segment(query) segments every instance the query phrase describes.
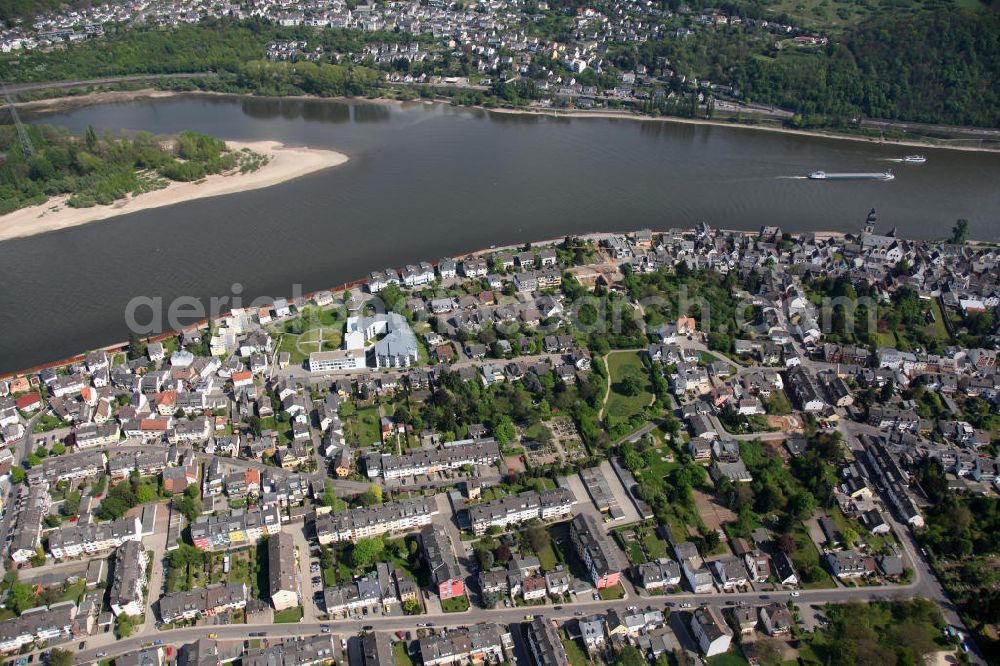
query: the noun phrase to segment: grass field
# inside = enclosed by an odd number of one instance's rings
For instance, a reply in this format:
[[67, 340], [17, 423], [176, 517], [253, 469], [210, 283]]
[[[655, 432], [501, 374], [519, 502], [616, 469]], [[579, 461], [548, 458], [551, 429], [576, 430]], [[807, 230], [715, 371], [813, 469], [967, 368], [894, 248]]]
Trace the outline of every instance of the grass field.
[[733, 652], [728, 652], [723, 654], [717, 655], [708, 659], [707, 662], [710, 666], [745, 666], [749, 663], [745, 658], [738, 654]]
[[558, 564], [558, 559], [553, 549], [551, 543], [545, 548], [536, 552], [536, 554], [539, 560], [542, 570], [548, 572], [554, 570]]
[[[649, 378], [638, 352], [610, 352], [607, 358], [608, 369], [611, 379], [611, 389], [608, 395], [605, 411], [610, 423], [628, 421], [631, 417], [642, 412], [653, 400]], [[626, 395], [622, 390], [621, 381], [627, 375], [632, 375], [640, 379], [642, 388], [637, 395]]]
[[467, 596], [463, 595], [458, 597], [453, 597], [449, 599], [442, 600], [441, 604], [443, 612], [450, 613], [463, 612], [469, 609], [470, 603]]
[[569, 662], [571, 666], [587, 666], [589, 661], [585, 652], [578, 641], [565, 637], [561, 638]]
[[930, 310], [934, 313], [935, 321], [927, 325], [924, 329], [925, 333], [940, 340], [948, 340], [949, 336], [944, 321], [944, 314], [942, 313], [938, 299], [932, 297]]
[[603, 600], [616, 600], [624, 598], [625, 591], [621, 583], [619, 583], [612, 587], [604, 588], [599, 591], [600, 598]]
[[344, 419], [347, 430], [347, 438], [355, 444], [362, 446], [370, 446], [375, 443], [381, 443], [381, 436], [380, 419], [377, 407], [370, 406], [358, 409], [356, 413]]
[[[791, 533], [796, 543], [796, 551], [792, 557], [793, 562], [800, 578], [800, 586], [804, 589], [827, 589], [836, 587], [835, 583], [820, 561], [819, 553], [811, 539], [805, 526], [801, 523], [797, 523]], [[801, 580], [803, 569], [813, 565], [822, 575], [818, 580], [808, 583]]]
[[280, 611], [274, 612], [274, 623], [295, 623], [301, 621], [303, 614], [303, 610], [301, 606], [295, 606], [297, 607], [290, 608]]
[[897, 337], [892, 330], [884, 333], [880, 332], [876, 334], [877, 347], [886, 347], [897, 348]]
[[646, 552], [649, 556], [651, 560], [656, 560], [667, 556], [667, 543], [658, 537], [651, 531], [643, 536], [643, 546]]
[[413, 666], [413, 662], [406, 650], [406, 642], [397, 642], [393, 644], [392, 648], [395, 664], [395, 666]]

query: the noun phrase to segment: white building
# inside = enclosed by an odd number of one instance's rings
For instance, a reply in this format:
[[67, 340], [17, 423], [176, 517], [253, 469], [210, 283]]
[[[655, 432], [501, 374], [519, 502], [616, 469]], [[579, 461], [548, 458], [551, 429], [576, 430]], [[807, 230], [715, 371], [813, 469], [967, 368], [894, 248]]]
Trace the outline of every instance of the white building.
[[709, 606], [695, 610], [691, 622], [691, 630], [703, 653], [707, 658], [715, 655], [725, 653], [729, 649], [732, 639], [732, 632], [713, 607]]

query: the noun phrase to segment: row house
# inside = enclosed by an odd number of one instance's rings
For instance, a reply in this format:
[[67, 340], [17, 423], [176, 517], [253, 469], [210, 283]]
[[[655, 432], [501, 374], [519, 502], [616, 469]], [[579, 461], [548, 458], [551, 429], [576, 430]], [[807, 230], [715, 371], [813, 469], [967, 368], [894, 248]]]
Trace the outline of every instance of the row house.
[[674, 560], [667, 558], [662, 558], [655, 561], [638, 565], [634, 567], [632, 575], [637, 583], [647, 591], [656, 590], [661, 590], [667, 587], [674, 587], [680, 584], [681, 578], [681, 572], [680, 565]]
[[344, 541], [356, 541], [361, 538], [408, 531], [430, 524], [433, 515], [438, 513], [435, 503], [432, 499], [422, 497], [391, 502], [372, 507], [361, 507], [337, 514], [317, 515], [315, 522], [315, 529], [319, 542], [324, 545]]
[[503, 660], [503, 646], [500, 629], [495, 623], [481, 623], [466, 627], [456, 628], [440, 634], [434, 634], [421, 638], [417, 643], [424, 666], [449, 666], [453, 664], [499, 662]]
[[280, 515], [277, 506], [272, 505], [261, 508], [254, 508], [247, 510], [234, 510], [230, 515], [218, 516], [199, 516], [190, 526], [191, 539], [194, 546], [203, 551], [222, 550], [255, 544], [266, 535], [274, 535], [281, 531]]
[[433, 282], [435, 278], [434, 270], [430, 263], [426, 262], [422, 262], [418, 265], [407, 265], [402, 272], [402, 280], [405, 287], [412, 288], [425, 285]]
[[368, 476], [373, 479], [381, 476], [387, 479], [396, 479], [410, 476], [430, 474], [442, 471], [458, 469], [466, 465], [491, 465], [500, 459], [500, 448], [491, 437], [485, 440], [449, 443], [436, 450], [418, 450], [402, 455], [393, 455], [373, 453], [367, 455], [365, 459]]
[[106, 467], [106, 455], [100, 451], [86, 451], [73, 454], [47, 458], [40, 465], [33, 467], [27, 471], [27, 479], [32, 485], [46, 483], [53, 485], [61, 481], [70, 481], [96, 477], [99, 474], [104, 472]]
[[[245, 653], [241, 660], [242, 666], [272, 666], [276, 664], [281, 664], [289, 666], [312, 666], [316, 664], [332, 663], [335, 659], [336, 651], [333, 638], [328, 633], [295, 640], [287, 640], [283, 642], [261, 648], [252, 648]], [[393, 655], [390, 647], [387, 656]]]
[[49, 551], [54, 558], [59, 560], [76, 557], [89, 556], [106, 553], [130, 541], [137, 542], [141, 541], [142, 533], [140, 520], [138, 516], [130, 518], [123, 518], [110, 522], [85, 525], [72, 525], [52, 532], [49, 536]]
[[77, 610], [75, 603], [70, 600], [45, 607], [33, 608], [25, 611], [18, 617], [0, 622], [0, 653], [9, 654], [33, 643], [43, 644], [69, 638], [72, 634], [72, 629]]
[[511, 525], [522, 523], [532, 519], [547, 521], [564, 517], [570, 514], [573, 502], [572, 492], [564, 488], [558, 488], [540, 493], [533, 491], [526, 491], [517, 495], [504, 497], [488, 502], [475, 505], [468, 508], [469, 519], [475, 534], [482, 535], [491, 527], [506, 528]]
[[328, 615], [363, 613], [379, 607], [388, 613], [404, 599], [415, 599], [417, 592], [415, 583], [407, 578], [401, 571], [384, 562], [376, 563], [376, 570], [342, 585], [334, 587], [327, 587], [324, 591], [324, 609]]
[[85, 449], [109, 446], [118, 442], [121, 436], [121, 430], [117, 423], [112, 422], [101, 424], [94, 423], [81, 425], [73, 430], [73, 442], [78, 449]]
[[159, 605], [161, 620], [165, 623], [171, 623], [183, 620], [193, 620], [204, 617], [211, 617], [227, 611], [238, 610], [246, 607], [248, 598], [248, 589], [244, 583], [221, 583], [216, 585], [210, 585], [202, 589], [165, 594], [160, 598]]
[[108, 473], [113, 481], [119, 481], [128, 478], [133, 472], [137, 472], [140, 476], [151, 476], [159, 474], [166, 469], [168, 454], [165, 449], [144, 450], [133, 453], [122, 453], [109, 458], [108, 465]]

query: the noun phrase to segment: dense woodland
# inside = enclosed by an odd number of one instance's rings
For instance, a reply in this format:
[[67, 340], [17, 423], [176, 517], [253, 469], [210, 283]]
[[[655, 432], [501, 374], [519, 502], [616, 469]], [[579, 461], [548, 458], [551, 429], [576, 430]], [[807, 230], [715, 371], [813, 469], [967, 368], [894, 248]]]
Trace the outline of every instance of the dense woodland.
[[90, 127], [83, 137], [72, 136], [65, 130], [45, 125], [27, 126], [26, 129], [34, 154], [27, 157], [14, 126], [0, 126], [0, 215], [28, 206], [43, 203], [53, 196], [69, 195], [67, 203], [75, 208], [111, 203], [130, 194], [137, 194], [161, 188], [169, 181], [196, 181], [206, 176], [245, 166], [247, 156], [227, 151], [224, 141], [192, 132], [181, 133], [174, 142], [164, 143], [149, 133], [141, 132], [131, 137], [100, 136]]
[[63, 6], [81, 7], [92, 4], [84, 0], [4, 0], [0, 5], [0, 20], [9, 20], [21, 17], [30, 17], [45, 11], [56, 10]]

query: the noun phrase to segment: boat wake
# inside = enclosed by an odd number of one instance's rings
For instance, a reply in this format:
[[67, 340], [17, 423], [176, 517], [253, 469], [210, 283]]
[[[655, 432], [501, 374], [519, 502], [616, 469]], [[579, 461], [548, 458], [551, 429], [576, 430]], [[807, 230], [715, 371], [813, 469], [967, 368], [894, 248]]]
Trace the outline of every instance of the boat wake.
[[794, 180], [808, 179], [808, 177], [806, 176], [777, 176], [774, 178], [779, 179], [796, 179]]

